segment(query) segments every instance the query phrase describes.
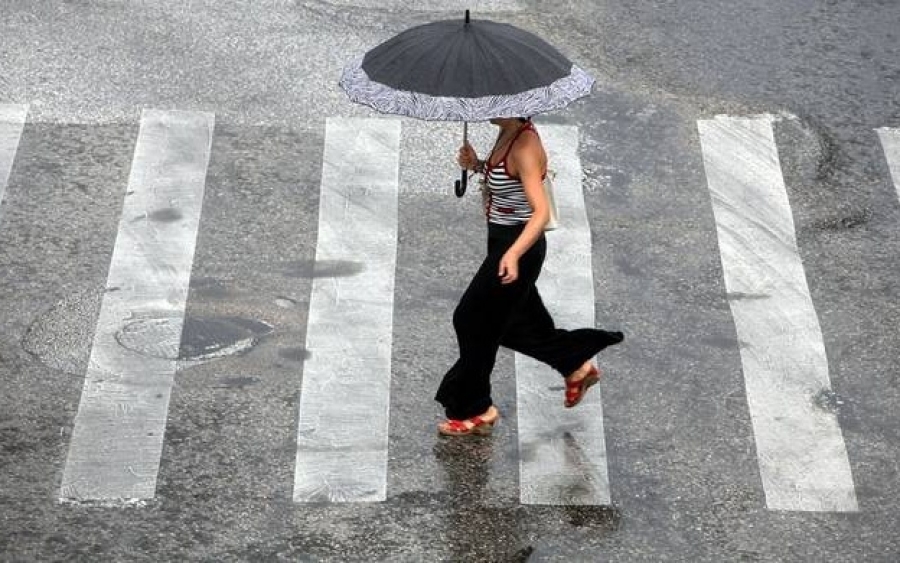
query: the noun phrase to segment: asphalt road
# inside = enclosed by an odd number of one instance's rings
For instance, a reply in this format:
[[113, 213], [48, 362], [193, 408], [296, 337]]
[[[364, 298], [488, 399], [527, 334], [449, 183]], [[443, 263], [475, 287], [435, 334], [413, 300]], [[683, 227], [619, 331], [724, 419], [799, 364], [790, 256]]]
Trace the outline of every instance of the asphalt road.
[[[900, 5], [891, 0], [556, 2], [552, 12], [539, 1], [457, 2], [194, 1], [172, 2], [4, 0], [0, 10], [0, 104], [28, 104], [28, 113], [0, 209], [0, 555], [3, 561], [384, 561], [897, 561], [900, 557], [900, 379], [900, 261], [900, 203], [876, 129], [900, 127]], [[353, 276], [353, 263], [314, 264], [326, 118], [377, 117], [347, 101], [336, 83], [345, 61], [411, 25], [462, 14], [464, 8], [538, 32], [599, 79], [594, 95], [537, 123], [578, 127], [585, 203], [592, 236], [597, 325], [624, 330], [627, 342], [600, 355], [607, 377], [601, 386], [612, 503], [604, 506], [533, 506], [519, 502], [513, 356], [502, 352], [495, 371], [494, 394], [505, 421], [491, 439], [466, 442], [441, 441], [433, 432], [440, 413], [431, 396], [444, 370], [455, 360], [452, 309], [480, 258], [484, 236], [474, 197], [462, 202], [450, 195], [459, 125], [403, 121], [399, 155], [398, 243], [394, 298], [387, 500], [374, 503], [294, 503], [292, 498], [298, 405], [310, 295], [316, 276]], [[59, 491], [144, 109], [200, 111], [216, 115], [178, 365], [167, 416], [155, 498], [128, 506], [59, 502]], [[853, 512], [778, 511], [767, 508], [732, 311], [729, 304], [696, 122], [719, 115], [742, 116], [771, 115], [799, 251], [822, 332], [832, 388], [827, 400], [842, 430], [860, 510]], [[196, 352], [227, 333], [253, 347], [202, 360]], [[475, 125], [477, 145], [487, 145], [490, 127]]]

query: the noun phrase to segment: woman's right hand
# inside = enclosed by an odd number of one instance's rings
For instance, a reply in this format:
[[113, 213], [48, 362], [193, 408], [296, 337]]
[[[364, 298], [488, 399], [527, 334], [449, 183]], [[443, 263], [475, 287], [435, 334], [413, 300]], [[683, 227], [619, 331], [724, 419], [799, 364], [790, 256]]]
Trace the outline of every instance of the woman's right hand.
[[467, 170], [474, 170], [477, 165], [477, 155], [473, 147], [467, 142], [459, 149], [457, 161], [460, 167]]

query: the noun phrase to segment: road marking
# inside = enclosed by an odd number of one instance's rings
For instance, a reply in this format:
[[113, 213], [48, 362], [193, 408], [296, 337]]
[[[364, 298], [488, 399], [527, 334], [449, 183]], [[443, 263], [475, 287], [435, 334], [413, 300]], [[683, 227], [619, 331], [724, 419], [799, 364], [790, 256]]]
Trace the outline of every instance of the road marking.
[[459, 0], [418, 0], [413, 7], [405, 0], [349, 0], [341, 3], [342, 6], [351, 6], [369, 9], [410, 10], [425, 12], [436, 12], [456, 14], [463, 14], [466, 9], [471, 9], [473, 19], [485, 13], [502, 12], [515, 12], [524, 10], [521, 0], [468, 0], [464, 2]]
[[2, 205], [6, 188], [27, 116], [28, 105], [6, 104], [0, 104], [0, 205]]
[[[125, 199], [83, 389], [61, 487], [61, 500], [114, 500], [129, 501], [154, 498], [170, 396], [183, 321], [212, 140], [214, 116], [210, 113], [145, 110], [142, 117]], [[162, 351], [157, 355], [141, 355], [120, 345], [117, 339], [131, 327], [150, 322], [177, 325], [176, 337], [154, 345]]]
[[356, 263], [353, 276], [314, 277], [310, 301], [306, 345], [311, 357], [304, 363], [299, 409], [294, 491], [294, 502], [378, 502], [386, 499], [394, 281], [397, 241], [400, 121], [383, 119], [327, 119], [326, 125], [316, 262]]
[[900, 128], [882, 128], [877, 130], [888, 164], [899, 199], [900, 199]]
[[[605, 505], [611, 503], [601, 397], [598, 387], [594, 387], [577, 409], [563, 409], [563, 391], [547, 391], [562, 386], [563, 382], [559, 374], [544, 364], [518, 353], [515, 357], [516, 368], [518, 433], [520, 458], [520, 501], [524, 504], [565, 505]], [[595, 323], [594, 279], [592, 270], [591, 237], [581, 184], [582, 172], [578, 151], [578, 129], [574, 127], [543, 125], [540, 129], [555, 173], [554, 188], [561, 228], [547, 234], [548, 246], [547, 256], [538, 284], [543, 299], [552, 313], [557, 325], [564, 327], [593, 327]]]
[[768, 509], [802, 511], [857, 511], [858, 507], [849, 462], [841, 430], [835, 414], [820, 406], [830, 389], [827, 359], [820, 326], [809, 291], [795, 236], [794, 225], [774, 138], [772, 117], [733, 118], [722, 116], [698, 122], [702, 153], [716, 222], [725, 283], [739, 341], [750, 413], [754, 430], [760, 471]]

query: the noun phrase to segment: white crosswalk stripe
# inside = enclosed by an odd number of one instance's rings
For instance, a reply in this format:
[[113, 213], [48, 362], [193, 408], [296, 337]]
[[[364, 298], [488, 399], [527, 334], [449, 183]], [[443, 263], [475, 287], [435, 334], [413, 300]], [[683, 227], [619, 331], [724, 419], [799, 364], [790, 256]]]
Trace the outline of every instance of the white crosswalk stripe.
[[[521, 11], [523, 8], [521, 0], [489, 0], [485, 1], [473, 0], [462, 2], [458, 0], [422, 0], [416, 3], [416, 9], [426, 11], [446, 14], [446, 19], [462, 15], [466, 9], [470, 9], [475, 14], [489, 14], [493, 12], [510, 12]], [[372, 9], [376, 8], [381, 9], [400, 10], [409, 8], [409, 4], [403, 1], [395, 0], [352, 0], [346, 5], [357, 6]]]
[[900, 198], [900, 128], [880, 128], [878, 132], [889, 168], [899, 200]]
[[704, 163], [715, 216], [726, 286], [739, 340], [749, 406], [756, 440], [758, 460], [768, 508], [779, 510], [814, 511], [857, 511], [857, 501], [845, 445], [836, 415], [817, 406], [816, 397], [831, 391], [823, 338], [798, 251], [791, 210], [784, 185], [770, 117], [737, 118], [723, 117], [698, 122]]
[[[516, 370], [520, 460], [520, 500], [524, 504], [567, 505], [605, 505], [611, 502], [600, 390], [596, 386], [576, 409], [562, 409], [561, 392], [548, 391], [548, 387], [560, 387], [560, 376], [547, 366], [520, 354], [516, 354]], [[594, 327], [594, 280], [591, 256], [591, 234], [585, 210], [581, 183], [582, 173], [578, 152], [578, 128], [562, 126], [541, 126], [541, 134], [556, 173], [554, 191], [559, 212], [559, 229], [547, 234], [548, 251], [538, 285], [541, 294], [558, 327]]]
[[[61, 500], [90, 501], [136, 501], [154, 498], [169, 402], [175, 371], [210, 152], [214, 120], [210, 113], [144, 111], [104, 296], [60, 490]], [[148, 341], [160, 353], [148, 355], [122, 345], [124, 336], [138, 348]]]
[[380, 119], [328, 119], [326, 129], [316, 262], [345, 261], [359, 264], [360, 274], [347, 277], [317, 277], [312, 286], [306, 347], [311, 356], [304, 366], [300, 399], [294, 493], [296, 502], [319, 502], [382, 501], [386, 499], [388, 436], [391, 376], [391, 341], [397, 234], [400, 121]]
[[[154, 498], [176, 365], [214, 127], [212, 114], [147, 110], [143, 117], [83, 389], [58, 497], [78, 501], [145, 499]], [[761, 479], [768, 509], [798, 511], [858, 511], [851, 464], [836, 415], [818, 406], [831, 387], [824, 341], [800, 256], [770, 117], [724, 117], [698, 121], [701, 152], [713, 208], [728, 300], [736, 326]], [[310, 353], [299, 376], [293, 498], [295, 502], [383, 502], [390, 498], [389, 420], [391, 405], [394, 276], [397, 254], [401, 119], [327, 119], [318, 220], [317, 262], [355, 263], [353, 277], [313, 276], [305, 348]], [[593, 390], [579, 409], [563, 410], [558, 374], [528, 359], [516, 356], [519, 501], [523, 504], [606, 505], [616, 499], [615, 483], [610, 483], [606, 440], [600, 390]], [[588, 224], [582, 189], [577, 127], [542, 125], [541, 130], [557, 174], [556, 184], [562, 229], [548, 235], [548, 258], [539, 284], [546, 304], [561, 326], [594, 325], [594, 280], [590, 231], [601, 227]], [[0, 105], [0, 222], [4, 195], [25, 125], [28, 106]], [[900, 129], [884, 128], [877, 131], [897, 194], [900, 198]], [[149, 356], [124, 345], [142, 340], [160, 352]]]
[[0, 206], [2, 204], [12, 166], [18, 147], [28, 111], [28, 106], [24, 105], [0, 104]]

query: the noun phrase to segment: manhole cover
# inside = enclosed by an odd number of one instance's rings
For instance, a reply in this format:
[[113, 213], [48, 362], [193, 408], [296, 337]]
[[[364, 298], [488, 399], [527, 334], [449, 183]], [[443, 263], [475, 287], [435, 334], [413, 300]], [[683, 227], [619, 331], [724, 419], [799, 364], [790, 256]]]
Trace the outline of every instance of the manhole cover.
[[[212, 317], [196, 317], [185, 318], [183, 331], [179, 333], [177, 323], [171, 317], [147, 317], [132, 319], [115, 336], [120, 345], [143, 355], [168, 359], [201, 362], [206, 360], [244, 352], [256, 345], [260, 338], [272, 332], [274, 327], [266, 323], [234, 316]], [[22, 341], [22, 347], [47, 366], [75, 375], [83, 375], [86, 370], [103, 292], [95, 290], [70, 294], [33, 321]]]
[[140, 318], [127, 324], [116, 334], [116, 339], [123, 347], [143, 355], [174, 360], [196, 361], [237, 354], [247, 351], [255, 345], [260, 337], [272, 332], [273, 327], [263, 322], [237, 317], [189, 317], [184, 320], [183, 328], [179, 331], [179, 322], [174, 318]]

